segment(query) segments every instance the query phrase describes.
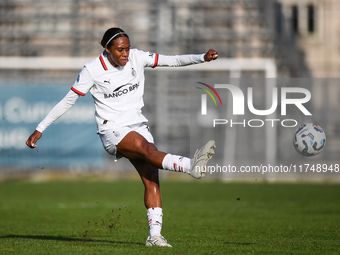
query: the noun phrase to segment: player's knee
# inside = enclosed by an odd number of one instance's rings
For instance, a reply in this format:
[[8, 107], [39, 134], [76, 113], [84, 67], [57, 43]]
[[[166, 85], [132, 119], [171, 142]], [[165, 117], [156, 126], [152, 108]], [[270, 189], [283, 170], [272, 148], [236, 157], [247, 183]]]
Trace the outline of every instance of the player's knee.
[[146, 143], [141, 144], [140, 149], [141, 154], [143, 158], [147, 159], [147, 158], [151, 157], [151, 154], [155, 151], [157, 151], [157, 149], [154, 144], [148, 142], [144, 142]]

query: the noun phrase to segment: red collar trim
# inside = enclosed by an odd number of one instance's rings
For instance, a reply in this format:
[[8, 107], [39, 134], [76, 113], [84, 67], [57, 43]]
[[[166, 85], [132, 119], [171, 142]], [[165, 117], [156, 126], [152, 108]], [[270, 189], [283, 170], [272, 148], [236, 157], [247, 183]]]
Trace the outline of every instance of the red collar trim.
[[108, 69], [105, 63], [102, 55], [100, 55], [99, 58], [102, 65], [105, 71], [106, 70], [107, 72]]

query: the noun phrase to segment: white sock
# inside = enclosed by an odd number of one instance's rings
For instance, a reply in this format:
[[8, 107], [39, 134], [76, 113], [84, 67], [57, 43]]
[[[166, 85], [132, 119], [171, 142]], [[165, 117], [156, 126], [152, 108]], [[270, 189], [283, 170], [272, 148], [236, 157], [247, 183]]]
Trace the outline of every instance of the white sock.
[[160, 235], [161, 234], [162, 222], [162, 216], [163, 216], [162, 212], [162, 208], [156, 207], [155, 208], [151, 208], [147, 209], [147, 215], [148, 219], [149, 231], [151, 237], [156, 235]]
[[168, 154], [164, 157], [164, 158], [162, 162], [163, 169], [166, 170], [174, 171], [179, 172], [189, 173], [190, 169], [190, 159], [186, 157], [176, 155]]

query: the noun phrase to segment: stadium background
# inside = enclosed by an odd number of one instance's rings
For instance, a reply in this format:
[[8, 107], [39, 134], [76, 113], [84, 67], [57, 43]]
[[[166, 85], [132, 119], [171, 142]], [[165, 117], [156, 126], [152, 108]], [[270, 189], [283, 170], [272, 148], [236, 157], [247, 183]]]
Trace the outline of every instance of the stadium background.
[[[106, 29], [113, 26], [119, 26], [129, 34], [133, 47], [163, 54], [204, 53], [211, 47], [218, 51], [220, 58], [243, 60], [269, 59], [275, 62], [277, 78], [298, 81], [311, 91], [319, 99], [313, 99], [309, 105], [315, 119], [325, 130], [328, 137], [326, 151], [310, 162], [333, 164], [337, 162], [340, 142], [339, 97], [340, 60], [339, 55], [340, 39], [339, 35], [340, 21], [337, 15], [340, 5], [336, 0], [322, 1], [267, 0], [263, 1], [248, 0], [240, 1], [226, 0], [222, 1], [174, 0], [163, 1], [145, 0], [108, 1], [104, 0], [66, 1], [0, 0], [0, 170], [1, 176], [10, 176], [23, 173], [36, 174], [60, 172], [82, 174], [86, 173], [117, 175], [136, 174], [131, 165], [125, 160], [114, 163], [103, 149], [96, 132], [91, 95], [78, 101], [71, 111], [46, 130], [36, 150], [29, 150], [24, 144], [27, 138], [51, 107], [65, 95], [75, 80], [81, 68], [69, 68], [73, 59], [91, 60], [103, 50], [99, 42]], [[229, 69], [221, 70], [188, 71], [166, 70], [146, 71], [145, 112], [159, 149], [182, 155], [190, 155], [190, 128], [189, 95], [196, 86], [195, 82], [222, 80], [227, 82], [235, 78]], [[267, 140], [265, 129], [254, 131], [245, 129], [237, 134], [237, 144], [231, 144], [234, 148], [233, 162], [241, 164], [246, 156], [248, 164], [266, 159], [263, 141]], [[263, 79], [265, 75], [263, 70], [240, 70], [237, 79]], [[294, 148], [289, 146], [289, 151], [276, 146], [276, 163], [285, 162]], [[276, 145], [290, 144], [292, 135], [279, 132], [274, 138]], [[46, 60], [46, 66], [51, 66], [52, 61], [60, 56], [65, 67], [47, 68], [42, 64], [38, 65], [35, 59]], [[262, 98], [266, 91], [264, 86], [257, 85], [254, 101], [263, 109]], [[197, 139], [207, 139], [198, 131]], [[15, 67], [18, 63], [29, 63], [25, 66]], [[223, 129], [220, 135], [221, 139], [226, 139]], [[218, 65], [218, 59], [213, 65]]]

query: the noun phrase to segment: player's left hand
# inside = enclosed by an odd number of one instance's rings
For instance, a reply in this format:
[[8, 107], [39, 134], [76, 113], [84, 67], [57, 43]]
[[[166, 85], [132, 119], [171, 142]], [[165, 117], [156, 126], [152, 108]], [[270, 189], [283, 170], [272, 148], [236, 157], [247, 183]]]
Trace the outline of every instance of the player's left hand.
[[216, 51], [212, 49], [210, 49], [204, 56], [204, 60], [207, 61], [209, 61], [214, 60], [218, 58], [218, 54], [217, 51]]

